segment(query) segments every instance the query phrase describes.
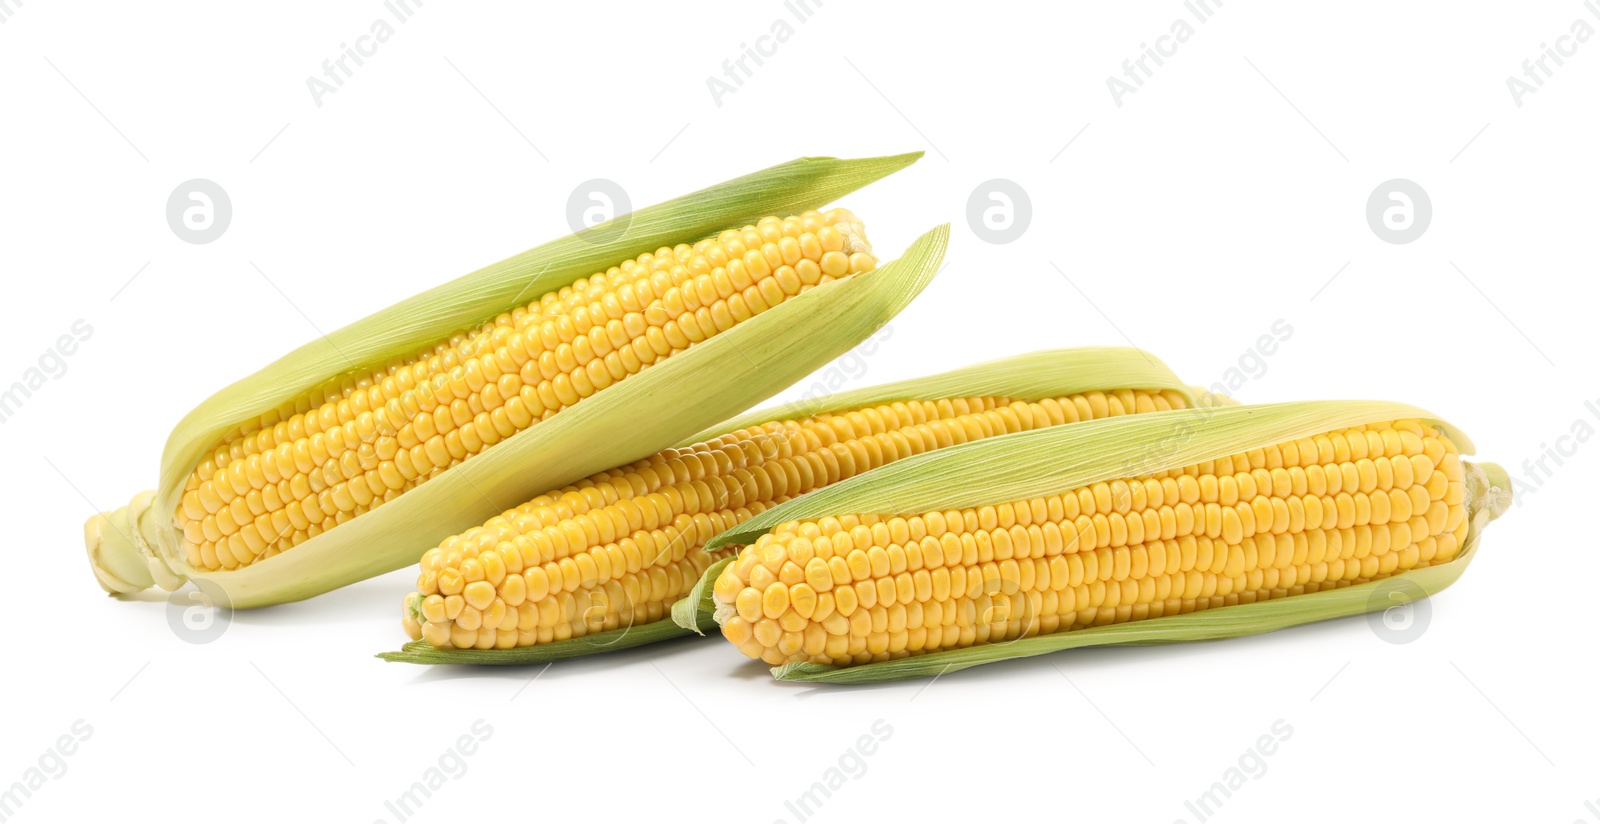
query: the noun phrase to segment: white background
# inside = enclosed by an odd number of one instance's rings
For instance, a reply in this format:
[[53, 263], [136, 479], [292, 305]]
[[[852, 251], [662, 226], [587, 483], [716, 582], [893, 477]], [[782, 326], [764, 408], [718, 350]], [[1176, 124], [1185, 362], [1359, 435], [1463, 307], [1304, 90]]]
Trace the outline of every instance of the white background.
[[[1591, 10], [1572, 0], [1488, 13], [1448, 4], [1267, 4], [1230, 0], [1118, 107], [1105, 81], [1188, 12], [1180, 3], [867, 8], [830, 0], [802, 24], [777, 1], [706, 7], [429, 2], [319, 107], [305, 81], [388, 11], [379, 3], [10, 3], [0, 30], [0, 269], [6, 278], [0, 386], [19, 379], [80, 318], [94, 334], [0, 429], [8, 561], [1, 788], [21, 779], [79, 718], [94, 731], [10, 820], [58, 821], [117, 815], [396, 822], [387, 807], [482, 718], [494, 732], [411, 820], [801, 820], [788, 806], [880, 719], [894, 731], [812, 821], [1029, 819], [1160, 822], [1201, 820], [1188, 807], [1281, 718], [1294, 731], [1213, 821], [1350, 820], [1600, 821], [1600, 758], [1595, 751], [1594, 514], [1600, 443], [1582, 443], [1494, 527], [1461, 583], [1431, 601], [1428, 630], [1410, 645], [1386, 644], [1359, 617], [1235, 642], [1067, 653], [872, 689], [779, 684], [720, 640], [682, 641], [528, 671], [423, 669], [370, 657], [398, 645], [406, 570], [305, 603], [237, 615], [219, 641], [196, 647], [169, 631], [162, 599], [122, 602], [101, 594], [83, 560], [79, 524], [156, 483], [159, 450], [173, 423], [210, 393], [303, 342], [425, 288], [568, 231], [565, 201], [581, 180], [614, 179], [642, 206], [800, 155], [863, 156], [926, 149], [921, 163], [848, 199], [887, 258], [934, 223], [954, 222], [949, 264], [850, 386], [868, 385], [1043, 347], [1137, 343], [1197, 384], [1217, 382], [1279, 318], [1295, 333], [1235, 395], [1246, 402], [1363, 396], [1416, 403], [1456, 422], [1515, 476], [1580, 421], [1600, 429], [1593, 343], [1599, 41], [1584, 43], [1519, 108], [1505, 81]], [[232, 196], [233, 225], [208, 246], [180, 241], [165, 220], [167, 195], [191, 177], [213, 179]], [[1413, 179], [1432, 196], [1433, 223], [1415, 243], [1386, 244], [1365, 223], [1367, 196], [1389, 178]], [[1012, 244], [985, 244], [965, 220], [968, 195], [992, 177], [1016, 181], [1031, 195], [1032, 225]], [[796, 32], [719, 106], [706, 81], [783, 17]]]

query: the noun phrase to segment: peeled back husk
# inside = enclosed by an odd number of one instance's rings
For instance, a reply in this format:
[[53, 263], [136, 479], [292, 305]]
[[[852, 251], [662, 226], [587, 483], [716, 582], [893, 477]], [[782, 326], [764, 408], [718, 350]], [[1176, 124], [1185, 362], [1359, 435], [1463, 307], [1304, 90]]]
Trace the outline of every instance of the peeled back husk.
[[184, 562], [173, 514], [192, 469], [224, 434], [299, 395], [347, 375], [404, 356], [538, 296], [649, 250], [697, 240], [768, 214], [790, 214], [818, 207], [915, 162], [919, 154], [853, 160], [805, 157], [614, 219], [520, 254], [397, 304], [301, 347], [260, 371], [223, 389], [185, 416], [166, 443], [158, 490], [137, 496], [129, 506], [91, 519], [84, 530], [92, 565], [103, 587], [116, 593], [156, 586], [174, 590], [190, 579], [218, 603], [240, 609], [303, 599], [414, 563], [424, 548], [545, 490], [642, 457], [771, 396], [866, 339], [908, 304], [939, 270], [949, 230], [939, 226], [919, 239], [900, 260], [873, 271], [818, 286], [621, 382], [461, 463], [400, 497], [270, 558], [233, 570], [199, 570]]

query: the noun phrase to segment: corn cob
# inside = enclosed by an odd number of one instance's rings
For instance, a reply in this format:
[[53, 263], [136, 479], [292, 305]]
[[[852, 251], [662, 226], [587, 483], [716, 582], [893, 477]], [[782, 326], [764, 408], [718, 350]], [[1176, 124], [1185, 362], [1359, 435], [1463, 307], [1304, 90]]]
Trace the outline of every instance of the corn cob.
[[175, 515], [188, 565], [209, 570], [231, 569], [268, 558], [398, 497], [406, 491], [601, 390], [822, 283], [871, 270], [876, 265], [858, 219], [843, 209], [761, 221], [702, 241], [647, 253], [543, 296], [412, 357], [283, 404], [224, 439], [191, 473]]
[[[830, 399], [829, 409], [798, 416], [795, 406], [733, 420], [689, 446], [672, 449], [540, 496], [424, 553], [416, 590], [404, 598], [402, 622], [410, 638], [428, 643], [385, 658], [415, 662], [527, 663], [656, 641], [670, 609], [717, 558], [733, 551], [707, 554], [701, 546], [713, 536], [787, 500], [911, 455], [1009, 433], [1128, 414], [1190, 408], [1194, 396], [1170, 372], [1143, 352], [1125, 349], [1089, 349], [1039, 353]], [[972, 390], [1014, 392], [1016, 397], [949, 395]], [[505, 654], [462, 656], [461, 650], [493, 648]]]
[[1258, 610], [1229, 626], [1233, 635], [1323, 618], [1328, 598], [1344, 587], [1358, 591], [1333, 603], [1352, 613], [1390, 605], [1362, 594], [1386, 580], [1448, 567], [1444, 583], [1455, 579], [1482, 526], [1508, 506], [1510, 486], [1501, 468], [1462, 461], [1465, 438], [1423, 411], [1393, 404], [1312, 404], [1160, 413], [1011, 436], [916, 458], [774, 509], [707, 544], [710, 552], [748, 541], [736, 558], [714, 570], [710, 606], [725, 638], [747, 655], [775, 666], [780, 677], [865, 681], [935, 673], [986, 661], [1091, 643], [1180, 640], [1203, 611]]
[[[91, 519], [85, 533], [95, 574], [108, 591], [127, 593], [154, 584], [173, 589], [188, 578], [209, 584], [233, 607], [299, 599], [401, 566], [405, 544], [424, 546], [499, 509], [493, 499], [518, 498], [651, 451], [774, 391], [845, 350], [899, 310], [926, 282], [943, 251], [942, 229], [922, 239], [904, 264], [879, 272], [859, 220], [843, 209], [819, 212], [812, 206], [905, 166], [915, 157], [857, 160], [803, 159], [627, 216], [622, 227], [602, 225], [504, 261], [341, 330], [219, 393], [185, 419], [168, 443], [159, 491], [137, 496], [129, 507]], [[838, 313], [844, 323], [814, 344], [789, 331]], [[668, 386], [717, 396], [712, 403], [659, 399]], [[641, 424], [631, 412], [645, 396], [662, 413]], [[594, 435], [625, 419], [632, 432], [601, 440]], [[770, 216], [713, 235], [715, 223], [737, 225], [771, 208]], [[379, 536], [387, 552], [366, 551]]]

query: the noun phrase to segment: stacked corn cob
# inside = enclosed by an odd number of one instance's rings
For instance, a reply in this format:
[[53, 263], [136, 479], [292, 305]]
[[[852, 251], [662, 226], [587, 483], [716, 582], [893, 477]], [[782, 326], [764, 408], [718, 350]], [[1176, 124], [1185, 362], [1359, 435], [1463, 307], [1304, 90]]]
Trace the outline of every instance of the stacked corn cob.
[[[1462, 461], [1466, 437], [1424, 411], [1396, 404], [1322, 402], [1168, 412], [1017, 435], [926, 455], [769, 510], [706, 544], [709, 552], [744, 543], [737, 557], [707, 570], [711, 598], [698, 598], [692, 608], [712, 612], [725, 638], [787, 679], [860, 682], [934, 674], [994, 660], [1089, 644], [1138, 643], [1244, 634], [1392, 605], [1371, 595], [1394, 578], [1430, 594], [1458, 577], [1486, 523], [1506, 511], [1510, 482], [1499, 466]], [[1172, 444], [1166, 452], [1150, 456], [1153, 443]]]

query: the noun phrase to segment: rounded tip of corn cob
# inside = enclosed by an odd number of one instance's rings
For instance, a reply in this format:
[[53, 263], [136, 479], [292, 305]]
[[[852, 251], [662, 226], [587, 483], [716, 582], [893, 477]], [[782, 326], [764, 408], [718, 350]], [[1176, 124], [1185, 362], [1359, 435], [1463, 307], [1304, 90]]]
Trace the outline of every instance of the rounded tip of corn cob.
[[134, 592], [158, 585], [167, 590], [175, 590], [183, 584], [184, 578], [173, 573], [151, 550], [147, 515], [155, 496], [155, 491], [145, 491], [135, 496], [128, 505], [113, 511], [96, 514], [87, 520], [84, 527], [84, 540], [91, 567], [98, 582], [108, 593], [117, 594]]
[[404, 596], [402, 603], [403, 607], [403, 628], [409, 638], [413, 641], [419, 641], [423, 639], [422, 624], [426, 619], [423, 613], [423, 596], [415, 591]]
[[844, 247], [841, 251], [846, 255], [863, 254], [872, 255], [872, 246], [866, 236], [864, 223], [848, 209], [834, 208], [823, 214], [822, 219], [840, 232], [844, 239]]

